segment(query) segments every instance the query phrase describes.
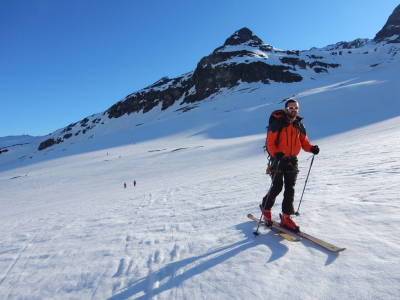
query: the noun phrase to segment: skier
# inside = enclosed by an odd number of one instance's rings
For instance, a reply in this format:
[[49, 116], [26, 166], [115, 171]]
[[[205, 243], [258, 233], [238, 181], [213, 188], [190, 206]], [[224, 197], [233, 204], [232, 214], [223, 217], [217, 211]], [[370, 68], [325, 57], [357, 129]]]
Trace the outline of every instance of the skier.
[[126, 188], [126, 183], [124, 183], [124, 188]]
[[132, 182], [134, 183], [134, 186], [136, 186], [136, 181]]
[[298, 116], [299, 104], [296, 99], [290, 99], [285, 104], [285, 109], [276, 111], [271, 116], [274, 120], [269, 124], [266, 143], [266, 147], [271, 157], [271, 176], [274, 180], [271, 189], [263, 199], [261, 207], [266, 222], [270, 227], [272, 223], [271, 208], [273, 207], [276, 198], [282, 190], [284, 184], [285, 188], [282, 206], [281, 225], [297, 232], [300, 231], [299, 226], [291, 219], [291, 215], [295, 212], [293, 207], [295, 188], [298, 172], [298, 161], [297, 157], [301, 148], [305, 151], [315, 154], [319, 154], [319, 148], [317, 145], [313, 146], [309, 141], [307, 137], [305, 128], [302, 122], [302, 118]]

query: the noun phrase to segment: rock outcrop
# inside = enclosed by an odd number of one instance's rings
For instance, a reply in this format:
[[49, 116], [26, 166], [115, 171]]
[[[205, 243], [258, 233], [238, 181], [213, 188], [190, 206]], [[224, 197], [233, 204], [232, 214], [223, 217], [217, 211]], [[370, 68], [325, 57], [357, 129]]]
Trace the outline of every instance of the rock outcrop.
[[398, 5], [388, 19], [386, 23], [383, 27], [376, 35], [374, 39], [375, 42], [387, 41], [389, 43], [400, 43], [400, 5]]

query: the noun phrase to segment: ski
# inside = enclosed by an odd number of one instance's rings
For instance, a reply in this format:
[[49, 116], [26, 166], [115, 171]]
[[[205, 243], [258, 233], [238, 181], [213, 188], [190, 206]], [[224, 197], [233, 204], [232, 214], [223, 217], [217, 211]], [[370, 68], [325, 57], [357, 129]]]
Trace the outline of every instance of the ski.
[[301, 241], [301, 238], [296, 238], [285, 232], [284, 232], [277, 228], [273, 227], [268, 227], [265, 223], [265, 222], [260, 221], [251, 214], [248, 214], [248, 218], [249, 218], [255, 222], [273, 231], [285, 239], [292, 242], [296, 242]]
[[346, 248], [341, 248], [333, 245], [320, 239], [301, 231], [297, 233], [283, 226], [279, 223], [278, 222], [273, 220], [273, 226], [284, 230], [297, 235], [298, 236], [302, 238], [304, 238], [328, 250], [334, 252], [340, 252], [346, 250]]

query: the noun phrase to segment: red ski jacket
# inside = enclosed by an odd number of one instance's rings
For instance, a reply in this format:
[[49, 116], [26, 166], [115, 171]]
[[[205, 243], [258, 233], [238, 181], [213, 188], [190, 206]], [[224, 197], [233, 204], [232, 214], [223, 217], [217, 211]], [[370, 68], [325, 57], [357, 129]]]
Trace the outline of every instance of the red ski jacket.
[[302, 119], [301, 117], [297, 116], [295, 121], [293, 123], [289, 122], [285, 112], [282, 110], [276, 111], [274, 115], [276, 119], [272, 122], [268, 128], [268, 133], [266, 142], [266, 146], [269, 153], [274, 156], [277, 152], [285, 151], [284, 157], [297, 156], [299, 153], [301, 148], [307, 152], [311, 152], [312, 144], [309, 142], [304, 125], [301, 121]]

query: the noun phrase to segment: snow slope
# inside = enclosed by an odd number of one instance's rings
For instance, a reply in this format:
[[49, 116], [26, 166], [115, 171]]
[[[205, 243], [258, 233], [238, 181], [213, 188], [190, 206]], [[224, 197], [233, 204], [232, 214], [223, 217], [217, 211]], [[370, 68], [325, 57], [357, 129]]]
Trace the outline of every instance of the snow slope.
[[[254, 223], [246, 218], [247, 213], [259, 214], [257, 207], [269, 184], [269, 179], [264, 173], [266, 159], [259, 148], [265, 135], [216, 140], [198, 136], [189, 137], [175, 136], [107, 150], [70, 156], [0, 173], [1, 196], [0, 299], [238, 299], [261, 298], [288, 299], [397, 299], [400, 289], [398, 284], [400, 277], [399, 266], [400, 238], [391, 231], [399, 223], [398, 183], [400, 179], [400, 117], [386, 121], [316, 141], [323, 150], [316, 158], [297, 222], [308, 232], [347, 249], [339, 254], [327, 251], [306, 241], [290, 243], [262, 228], [259, 238], [253, 238]], [[298, 191], [304, 182], [310, 154], [300, 155], [301, 174], [298, 183]], [[277, 217], [280, 205], [278, 200], [272, 214]], [[133, 180], [139, 183], [133, 188]], [[188, 148], [174, 151], [183, 146]]]
[[[316, 76], [294, 84], [241, 84], [233, 89], [226, 89], [200, 103], [194, 103], [191, 110], [183, 112], [179, 103], [163, 112], [159, 107], [146, 114], [134, 114], [107, 121], [104, 127], [92, 129], [93, 139], [82, 138], [37, 152], [34, 146], [48, 137], [0, 137], [0, 148], [10, 150], [0, 155], [0, 299], [248, 299], [252, 298], [297, 299], [397, 299], [400, 292], [400, 239], [393, 230], [399, 222], [400, 142], [400, 120], [398, 59], [395, 55], [395, 59], [372, 68], [352, 68]], [[304, 231], [348, 250], [341, 253], [332, 253], [306, 241], [290, 243], [265, 228], [257, 239], [251, 235], [256, 225], [245, 216], [249, 213], [259, 216], [258, 205], [270, 185], [270, 179], [265, 174], [267, 159], [263, 152], [266, 123], [270, 112], [283, 106], [282, 101], [291, 96], [297, 97], [310, 141], [320, 146], [321, 152], [315, 159], [297, 222]], [[299, 157], [300, 168], [295, 205], [297, 207], [310, 162], [310, 154], [303, 152]], [[273, 217], [279, 218], [281, 195], [273, 208]]]

